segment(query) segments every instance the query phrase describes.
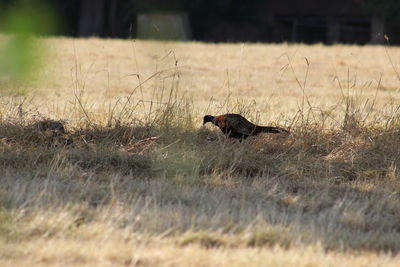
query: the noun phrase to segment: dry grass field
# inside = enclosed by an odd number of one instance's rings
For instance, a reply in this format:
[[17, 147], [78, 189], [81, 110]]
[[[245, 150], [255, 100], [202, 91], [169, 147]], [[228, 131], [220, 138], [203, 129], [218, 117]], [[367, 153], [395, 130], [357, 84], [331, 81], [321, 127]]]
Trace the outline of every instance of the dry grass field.
[[[47, 49], [47, 60], [36, 74], [24, 82], [0, 81], [0, 266], [95, 266], [112, 265], [143, 266], [342, 266], [400, 266], [400, 234], [400, 99], [400, 49], [396, 47], [372, 46], [277, 44], [215, 44], [92, 39], [53, 38], [41, 40]], [[258, 124], [282, 126], [291, 130], [290, 136], [264, 134], [241, 142], [226, 139], [213, 125], [201, 126], [204, 114], [219, 114], [237, 111]], [[61, 121], [66, 132], [47, 128], [43, 122], [48, 119]]]

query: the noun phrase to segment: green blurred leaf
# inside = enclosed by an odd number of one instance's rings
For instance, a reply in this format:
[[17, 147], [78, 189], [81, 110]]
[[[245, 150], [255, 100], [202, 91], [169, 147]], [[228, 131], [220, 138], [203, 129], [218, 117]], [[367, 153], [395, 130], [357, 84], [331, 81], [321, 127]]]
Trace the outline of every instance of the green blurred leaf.
[[0, 14], [1, 19], [0, 24], [0, 30], [1, 32], [17, 34], [26, 34], [47, 35], [53, 33], [56, 29], [56, 19], [55, 14], [48, 5], [41, 1], [36, 1], [33, 0], [29, 1], [20, 1], [16, 4], [11, 6], [11, 7]]
[[20, 1], [11, 6], [0, 13], [0, 33], [7, 34], [0, 39], [0, 78], [4, 80], [20, 81], [37, 71], [44, 52], [38, 40], [35, 36], [46, 35], [53, 33], [56, 29], [56, 17], [50, 7], [43, 2], [31, 0], [32, 1]]

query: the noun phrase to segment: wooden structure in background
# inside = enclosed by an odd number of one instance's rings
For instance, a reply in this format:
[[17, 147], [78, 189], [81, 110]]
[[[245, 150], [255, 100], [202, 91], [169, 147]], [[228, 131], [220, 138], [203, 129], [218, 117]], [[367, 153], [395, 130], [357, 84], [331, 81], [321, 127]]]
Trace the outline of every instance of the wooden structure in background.
[[183, 13], [177, 13], [157, 14], [152, 13], [148, 14], [137, 14], [137, 37], [143, 39], [156, 39], [179, 40], [189, 40], [191, 37], [191, 32], [190, 28], [187, 14]]
[[311, 43], [320, 42], [331, 44], [336, 43], [356, 43], [360, 44], [371, 43], [382, 43], [385, 29], [385, 24], [383, 20], [368, 13], [365, 7], [365, 1], [359, 0], [303, 0], [299, 1], [293, 0], [281, 0], [279, 1], [267, 1], [262, 8], [267, 11], [266, 16], [266, 27], [268, 39], [275, 42], [286, 41]]

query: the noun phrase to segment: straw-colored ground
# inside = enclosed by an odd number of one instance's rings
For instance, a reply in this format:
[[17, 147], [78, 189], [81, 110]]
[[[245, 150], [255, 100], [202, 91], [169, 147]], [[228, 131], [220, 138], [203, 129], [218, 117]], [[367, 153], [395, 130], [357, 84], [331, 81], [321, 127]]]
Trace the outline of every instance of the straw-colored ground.
[[[0, 266], [92, 265], [191, 266], [400, 266], [400, 234], [400, 146], [399, 79], [400, 49], [396, 47], [372, 46], [352, 46], [237, 44], [214, 44], [88, 39], [52, 38], [43, 41], [48, 50], [46, 65], [29, 80], [17, 83], [1, 80], [0, 137]], [[220, 114], [227, 112], [239, 112], [255, 122], [282, 126], [291, 129], [291, 135], [261, 135], [242, 142], [228, 140], [215, 127], [201, 125], [204, 114]], [[62, 120], [67, 133], [62, 133], [38, 126], [43, 119]]]

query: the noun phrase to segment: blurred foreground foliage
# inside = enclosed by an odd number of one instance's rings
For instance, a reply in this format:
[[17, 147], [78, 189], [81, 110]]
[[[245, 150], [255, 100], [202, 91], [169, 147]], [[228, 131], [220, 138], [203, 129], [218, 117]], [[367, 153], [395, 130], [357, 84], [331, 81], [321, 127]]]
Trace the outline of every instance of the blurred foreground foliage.
[[[0, 8], [0, 80], [2, 83], [7, 82], [20, 82], [26, 80], [37, 72], [45, 54], [44, 48], [40, 44], [38, 36], [48, 35], [53, 33], [56, 29], [57, 25], [57, 19], [49, 5], [42, 1], [19, 1], [11, 5]], [[5, 89], [1, 86], [2, 91]]]

